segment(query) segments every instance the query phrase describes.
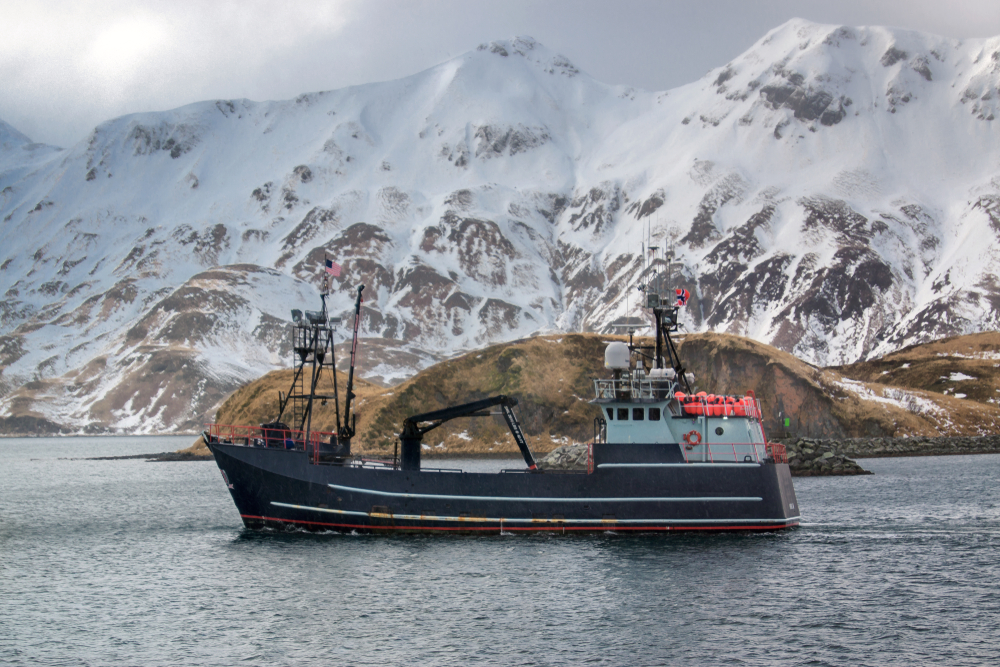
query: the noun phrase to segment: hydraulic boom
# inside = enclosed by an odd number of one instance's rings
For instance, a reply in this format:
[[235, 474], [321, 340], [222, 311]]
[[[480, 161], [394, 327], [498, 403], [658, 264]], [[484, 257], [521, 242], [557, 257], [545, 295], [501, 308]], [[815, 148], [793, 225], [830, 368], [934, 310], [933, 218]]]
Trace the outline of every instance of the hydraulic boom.
[[[504, 395], [494, 397], [409, 417], [405, 420], [399, 437], [401, 444], [401, 469], [419, 471], [421, 463], [421, 447], [423, 435], [446, 422], [459, 417], [489, 416], [488, 408], [499, 405], [505, 421], [529, 469], [536, 470], [536, 464], [512, 409], [518, 403], [516, 398]], [[419, 425], [426, 422], [430, 422], [424, 426]]]

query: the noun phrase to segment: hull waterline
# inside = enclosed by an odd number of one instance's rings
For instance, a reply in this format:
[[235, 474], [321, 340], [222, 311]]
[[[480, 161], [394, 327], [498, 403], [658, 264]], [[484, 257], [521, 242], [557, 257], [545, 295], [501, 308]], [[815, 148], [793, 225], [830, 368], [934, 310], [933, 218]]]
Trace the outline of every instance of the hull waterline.
[[451, 533], [488, 533], [540, 531], [574, 533], [588, 532], [745, 531], [777, 530], [798, 525], [799, 514], [787, 463], [675, 463], [659, 461], [636, 464], [597, 463], [593, 472], [530, 472], [474, 473], [431, 470], [405, 471], [386, 466], [316, 465], [304, 451], [213, 443], [209, 444], [245, 525], [250, 528], [301, 529], [316, 531]]

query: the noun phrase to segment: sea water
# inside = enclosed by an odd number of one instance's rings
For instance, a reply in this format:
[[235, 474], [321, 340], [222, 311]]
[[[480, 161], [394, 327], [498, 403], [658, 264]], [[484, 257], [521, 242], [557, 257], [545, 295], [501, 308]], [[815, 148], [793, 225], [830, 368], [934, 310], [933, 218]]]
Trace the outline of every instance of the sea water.
[[[189, 445], [192, 438], [0, 439], [0, 663], [19, 665], [706, 665], [833, 665], [1000, 664], [1000, 455], [861, 460], [872, 476], [795, 479], [804, 525], [794, 530], [764, 534], [389, 536], [254, 533], [243, 528], [215, 463], [81, 460], [90, 457], [169, 451]], [[433, 462], [439, 467], [514, 467], [517, 462]]]

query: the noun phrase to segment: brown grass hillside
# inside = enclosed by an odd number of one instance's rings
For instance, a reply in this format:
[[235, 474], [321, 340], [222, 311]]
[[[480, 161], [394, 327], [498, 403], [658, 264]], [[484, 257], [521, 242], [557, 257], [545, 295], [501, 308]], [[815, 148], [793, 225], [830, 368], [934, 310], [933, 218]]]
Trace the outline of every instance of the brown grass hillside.
[[[288, 393], [294, 374], [294, 370], [282, 370], [272, 372], [257, 380], [242, 387], [229, 396], [218, 411], [216, 421], [221, 424], [238, 425], [249, 424], [254, 425], [270, 421], [276, 418], [279, 405], [278, 391]], [[322, 431], [334, 431], [335, 415], [332, 402], [326, 406], [318, 405], [313, 416], [312, 425], [313, 430]], [[354, 392], [357, 396], [355, 406], [361, 404], [387, 390], [382, 387], [355, 376]], [[317, 393], [333, 394], [333, 382], [325, 372], [317, 386]], [[337, 382], [342, 395], [347, 383], [347, 373], [337, 372]], [[287, 414], [282, 419], [291, 423]]]
[[772, 436], [784, 431], [783, 419], [789, 417], [791, 434], [806, 437], [852, 437], [926, 435], [976, 435], [1000, 432], [1000, 409], [994, 405], [986, 405], [926, 391], [921, 388], [908, 388], [877, 382], [865, 382], [832, 368], [819, 368], [809, 365], [790, 354], [746, 338], [725, 334], [705, 334], [684, 336], [679, 352], [698, 377], [700, 386], [709, 392], [738, 393], [752, 387], [763, 406], [765, 430]]
[[989, 405], [996, 405], [1000, 399], [1000, 332], [991, 331], [982, 333], [944, 338], [927, 344], [910, 346], [876, 360], [857, 363], [831, 369], [855, 379], [952, 396]]
[[[490, 347], [436, 364], [394, 387], [384, 388], [369, 384], [356, 391], [358, 419], [354, 450], [369, 453], [387, 453], [393, 451], [395, 436], [407, 416], [501, 394], [516, 395], [520, 403], [517, 412], [531, 448], [544, 453], [565, 442], [589, 440], [597, 410], [586, 402], [593, 396], [592, 377], [603, 376], [603, 340], [614, 338], [588, 335], [542, 336]], [[517, 449], [501, 419], [470, 418], [451, 421], [425, 436], [425, 443], [442, 453], [517, 453]], [[278, 391], [288, 391], [292, 371], [273, 372], [235, 392], [218, 411], [218, 423], [261, 423], [272, 418], [276, 411]], [[330, 430], [335, 421], [332, 403], [318, 408], [314, 420], [314, 430]], [[338, 373], [341, 390], [347, 377]]]
[[[1000, 408], [915, 387], [860, 382], [833, 369], [818, 369], [787, 353], [749, 339], [726, 334], [692, 334], [679, 338], [680, 352], [689, 370], [695, 373], [697, 389], [715, 393], [741, 394], [752, 388], [763, 404], [767, 434], [777, 436], [783, 429], [783, 418], [789, 417], [793, 434], [809, 437], [851, 437], [919, 435], [966, 435], [999, 432]], [[593, 378], [609, 376], [602, 365], [605, 343], [622, 337], [587, 334], [536, 337], [490, 347], [438, 363], [397, 386], [386, 388], [361, 381], [357, 385], [355, 452], [392, 453], [396, 434], [407, 416], [500, 394], [513, 395], [519, 399], [519, 417], [532, 449], [540, 454], [568, 442], [585, 442], [592, 438], [594, 419], [600, 412], [589, 402], [593, 395]], [[516, 454], [516, 448], [502, 421], [495, 418], [456, 419], [429, 433], [423, 441], [439, 454]], [[275, 418], [278, 391], [288, 391], [292, 371], [273, 372], [235, 392], [218, 411], [217, 422], [227, 424], [258, 424]], [[317, 407], [312, 426], [316, 430], [333, 430], [333, 404]], [[341, 391], [347, 378], [339, 374]]]

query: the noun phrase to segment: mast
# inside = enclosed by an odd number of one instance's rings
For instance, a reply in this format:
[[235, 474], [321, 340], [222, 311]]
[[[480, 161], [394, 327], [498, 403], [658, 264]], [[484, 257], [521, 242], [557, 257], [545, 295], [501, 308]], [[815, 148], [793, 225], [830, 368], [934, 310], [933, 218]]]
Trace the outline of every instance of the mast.
[[[678, 331], [681, 300], [671, 306], [669, 300], [660, 291], [660, 278], [657, 273], [654, 284], [653, 279], [637, 288], [644, 294], [646, 308], [652, 311], [654, 317], [655, 345], [653, 349], [653, 368], [671, 367], [675, 371], [678, 384], [682, 384], [688, 393], [692, 392], [685, 368], [682, 364], [675, 344], [669, 334]], [[641, 349], [650, 350], [646, 347], [633, 345], [630, 335], [629, 348], [641, 353]], [[671, 273], [670, 268], [671, 255], [667, 255], [667, 267], [668, 275]], [[668, 290], [670, 281], [668, 276]]]
[[[286, 412], [290, 414], [291, 429], [303, 432], [305, 441], [309, 442], [312, 429], [311, 419], [316, 399], [320, 399], [324, 405], [329, 398], [338, 401], [335, 370], [335, 356], [333, 342], [333, 325], [340, 322], [340, 318], [329, 318], [327, 299], [330, 290], [326, 281], [321, 296], [321, 311], [304, 311], [295, 308], [291, 311], [294, 325], [292, 331], [293, 352], [296, 360], [295, 370], [289, 391], [285, 393], [279, 392], [278, 415], [271, 424], [276, 430], [290, 430], [281, 421]], [[316, 392], [324, 367], [329, 367], [334, 377], [334, 392], [332, 396]], [[307, 378], [305, 371], [308, 367], [310, 372]]]
[[[308, 444], [311, 430], [311, 422], [313, 403], [316, 396], [316, 387], [321, 375], [326, 355], [326, 347], [330, 348], [332, 365], [334, 362], [332, 332], [329, 327], [329, 318], [326, 300], [328, 295], [328, 282], [324, 279], [324, 289], [321, 295], [321, 315], [323, 324], [319, 327], [314, 326], [312, 332], [313, 352], [312, 375], [309, 395], [307, 401], [305, 420], [305, 440]], [[336, 386], [334, 396], [336, 401]], [[335, 379], [335, 368], [333, 368], [334, 377]], [[325, 336], [320, 334], [326, 332]]]
[[360, 317], [360, 308], [363, 301], [362, 295], [365, 285], [360, 285], [357, 289], [357, 294], [355, 308], [355, 317], [351, 353], [351, 357], [346, 394], [343, 422], [338, 424], [338, 440], [343, 443], [346, 439], [348, 444], [355, 433], [354, 424], [351, 419], [351, 405], [354, 397], [353, 388], [353, 381], [356, 362]]

